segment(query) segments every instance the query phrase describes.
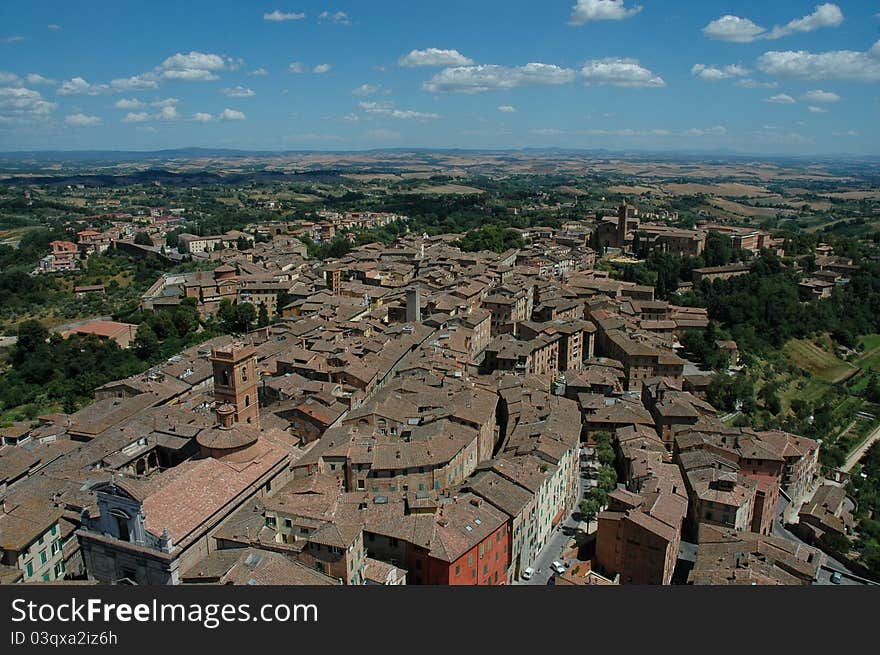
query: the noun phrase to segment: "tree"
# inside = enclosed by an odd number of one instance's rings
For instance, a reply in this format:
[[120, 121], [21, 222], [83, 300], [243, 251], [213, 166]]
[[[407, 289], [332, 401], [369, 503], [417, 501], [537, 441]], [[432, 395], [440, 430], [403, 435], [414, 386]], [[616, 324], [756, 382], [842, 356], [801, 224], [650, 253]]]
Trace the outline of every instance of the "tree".
[[264, 327], [269, 325], [269, 318], [267, 309], [265, 303], [260, 303], [259, 308], [257, 323], [258, 327]]
[[240, 334], [249, 331], [256, 318], [256, 312], [253, 304], [249, 303], [243, 303], [233, 304], [227, 299], [222, 301], [218, 313], [218, 317], [224, 330], [230, 333], [236, 333]]
[[20, 324], [17, 332], [17, 339], [15, 352], [13, 358], [15, 362], [21, 362], [29, 355], [34, 353], [45, 345], [49, 337], [49, 332], [41, 323], [32, 319], [24, 321]]
[[149, 324], [145, 322], [138, 327], [133, 345], [135, 353], [143, 360], [148, 361], [155, 355], [159, 348], [159, 339]]
[[138, 231], [135, 236], [134, 243], [138, 245], [149, 246], [153, 246], [152, 240], [146, 232], [142, 231]]

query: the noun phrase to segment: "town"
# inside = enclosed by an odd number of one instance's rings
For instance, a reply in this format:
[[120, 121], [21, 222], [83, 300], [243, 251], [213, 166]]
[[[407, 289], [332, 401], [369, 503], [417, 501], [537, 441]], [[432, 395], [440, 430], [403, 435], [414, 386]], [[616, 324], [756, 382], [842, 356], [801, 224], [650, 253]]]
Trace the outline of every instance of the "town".
[[[143, 215], [114, 210], [66, 223], [68, 239], [52, 239], [26, 278], [79, 279], [101, 261], [158, 262], [141, 281], [132, 322], [99, 315], [51, 330], [34, 320], [19, 322], [3, 343], [9, 368], [17, 373], [68, 343], [132, 365], [133, 373], [102, 379], [52, 412], [15, 416], [0, 427], [0, 581], [150, 585], [774, 585], [875, 584], [880, 570], [858, 545], [871, 518], [859, 521], [851, 477], [880, 432], [869, 405], [859, 404], [839, 441], [821, 422], [825, 408], [781, 397], [779, 379], [749, 390], [755, 344], [780, 326], [768, 321], [765, 336], [727, 328], [747, 323], [748, 314], [724, 315], [760, 295], [767, 279], [790, 285], [795, 300], [785, 317], [811, 334], [839, 334], [826, 324], [806, 325], [795, 316], [823, 317], [858, 297], [876, 309], [878, 289], [862, 297], [877, 266], [876, 241], [866, 258], [830, 239], [805, 245], [774, 229], [708, 216], [683, 224], [677, 211], [640, 194], [606, 194], [589, 210], [545, 206], [523, 227], [507, 228], [493, 248], [491, 225], [459, 233], [424, 229], [418, 216], [390, 211], [319, 210], [296, 220], [265, 218], [213, 233], [200, 229], [187, 208], [154, 208]], [[880, 390], [876, 374], [835, 358], [860, 385], [852, 394]], [[80, 303], [107, 296], [114, 280], [70, 285]], [[261, 200], [261, 212], [280, 212], [283, 201]], [[687, 272], [666, 270], [670, 260], [691, 262]], [[784, 418], [749, 422], [751, 414]], [[547, 211], [566, 214], [542, 223]]]

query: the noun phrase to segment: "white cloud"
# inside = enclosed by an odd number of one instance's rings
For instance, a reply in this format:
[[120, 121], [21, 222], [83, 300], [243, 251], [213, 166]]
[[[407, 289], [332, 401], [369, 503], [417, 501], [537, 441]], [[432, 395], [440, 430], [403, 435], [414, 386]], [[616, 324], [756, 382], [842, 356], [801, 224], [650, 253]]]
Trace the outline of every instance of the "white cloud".
[[54, 80], [35, 73], [29, 73], [26, 78], [28, 83], [34, 85], [53, 85], [58, 83]]
[[105, 84], [98, 84], [94, 85], [89, 83], [82, 77], [75, 77], [62, 83], [57, 92], [60, 95], [88, 95], [92, 96], [110, 92], [109, 86]]
[[117, 101], [114, 106], [119, 109], [138, 109], [143, 107], [144, 103], [138, 99], [132, 98], [124, 98]]
[[11, 72], [5, 71], [0, 71], [0, 85], [5, 85], [20, 84], [22, 79], [16, 74]]
[[143, 75], [137, 75], [126, 78], [121, 78], [113, 79], [110, 84], [114, 90], [121, 91], [154, 90], [158, 88], [158, 84], [153, 73], [148, 73]]
[[656, 76], [649, 70], [641, 66], [638, 60], [625, 58], [607, 58], [603, 59], [587, 61], [581, 70], [581, 76], [587, 84], [606, 85], [634, 88], [652, 88], [665, 87], [666, 83], [660, 76]]
[[681, 136], [692, 137], [721, 136], [727, 135], [727, 128], [723, 126], [715, 126], [708, 128], [691, 128], [681, 134]]
[[359, 96], [363, 97], [372, 95], [378, 93], [381, 89], [381, 85], [362, 84], [362, 85], [352, 90], [352, 95]]
[[62, 26], [58, 24], [49, 24], [47, 25], [47, 29], [54, 30], [58, 30], [62, 29]]
[[838, 94], [817, 89], [818, 90], [811, 90], [804, 94], [803, 98], [804, 100], [816, 103], [834, 103], [838, 102], [842, 99]]
[[796, 132], [758, 131], [753, 133], [757, 141], [767, 143], [778, 145], [800, 145], [813, 142], [812, 137], [808, 137]]
[[604, 20], [621, 20], [633, 16], [641, 11], [642, 7], [638, 5], [629, 8], [625, 7], [625, 0], [577, 0], [577, 4], [572, 9], [572, 13], [569, 21], [570, 25], [582, 25], [588, 22]]
[[286, 13], [276, 9], [272, 12], [263, 14], [263, 19], [267, 21], [280, 22], [295, 20], [300, 20], [305, 18], [307, 14], [301, 13], [291, 13], [293, 12]]
[[210, 113], [202, 112], [198, 112], [192, 115], [192, 119], [197, 122], [201, 122], [204, 123], [213, 121], [214, 117]]
[[224, 88], [220, 90], [220, 93], [228, 97], [240, 98], [251, 97], [256, 95], [252, 89], [241, 86], [237, 86], [232, 88]]
[[880, 53], [880, 48], [876, 43], [871, 52], [863, 52], [844, 50], [815, 53], [804, 51], [769, 51], [760, 56], [757, 61], [758, 68], [766, 74], [792, 78], [813, 79], [850, 80], [868, 82], [880, 81], [880, 57], [875, 56], [875, 50]]
[[444, 67], [467, 66], [473, 64], [473, 60], [463, 55], [455, 49], [449, 49], [427, 48], [429, 49], [419, 50], [415, 49], [399, 59], [399, 66], [405, 67], [440, 66]]
[[19, 86], [0, 87], [0, 121], [5, 122], [23, 123], [44, 120], [57, 108], [57, 104], [44, 99], [38, 91]]
[[748, 19], [732, 15], [725, 15], [709, 23], [703, 30], [704, 35], [712, 39], [734, 42], [750, 42], [760, 39], [774, 40], [797, 33], [809, 32], [826, 27], [838, 27], [844, 20], [843, 13], [837, 5], [830, 3], [824, 3], [815, 7], [812, 13], [799, 19], [795, 19], [784, 25], [775, 27], [768, 32], [765, 28]]
[[4, 37], [0, 38], [0, 43], [12, 43], [21, 42], [27, 39], [23, 36], [15, 35], [14, 36]]
[[160, 65], [161, 75], [164, 79], [183, 81], [208, 81], [218, 79], [217, 71], [233, 70], [241, 63], [235, 61], [228, 57], [210, 53], [203, 53], [196, 51], [192, 51], [188, 54], [178, 53], [169, 57]]
[[167, 105], [162, 107], [160, 111], [155, 116], [155, 120], [166, 121], [172, 121], [180, 119], [181, 115], [174, 105]]
[[439, 114], [433, 113], [417, 112], [419, 111], [395, 109], [393, 102], [386, 102], [380, 103], [363, 101], [358, 103], [358, 107], [369, 115], [406, 120], [433, 120], [442, 118]]
[[238, 121], [245, 120], [246, 116], [243, 112], [227, 108], [218, 116], [219, 120], [226, 121]]
[[703, 28], [704, 35], [711, 39], [734, 42], [750, 42], [756, 39], [760, 35], [764, 33], [765, 29], [748, 19], [730, 15], [725, 15], [711, 22]]
[[128, 112], [122, 121], [128, 123], [140, 123], [148, 121], [151, 117], [149, 113], [145, 112]]
[[816, 6], [812, 14], [793, 20], [783, 26], [777, 26], [765, 37], [769, 39], [781, 38], [799, 32], [810, 32], [822, 28], [839, 26], [844, 20], [843, 13], [837, 5], [829, 3]]
[[158, 107], [164, 107], [175, 106], [180, 101], [176, 98], [158, 98], [150, 103], [151, 106]]
[[766, 102], [774, 104], [795, 104], [797, 101], [791, 96], [787, 94], [780, 93], [765, 99], [765, 103]]
[[828, 112], [828, 110], [824, 108], [816, 106], [809, 106], [808, 111], [815, 114], [823, 114]]
[[351, 25], [351, 18], [343, 11], [339, 11], [332, 13], [328, 11], [323, 11], [318, 17], [319, 22], [330, 22], [342, 25]]
[[574, 81], [576, 74], [574, 70], [543, 63], [530, 63], [523, 66], [511, 68], [498, 65], [481, 65], [447, 68], [434, 75], [431, 80], [422, 85], [425, 90], [433, 92], [445, 92], [478, 93], [496, 90], [536, 86], [560, 85]]
[[706, 81], [717, 81], [734, 77], [741, 77], [749, 74], [749, 70], [737, 64], [724, 66], [716, 66], [700, 64], [696, 64], [691, 68], [692, 75]]
[[65, 117], [65, 123], [72, 126], [79, 127], [91, 127], [100, 125], [104, 122], [100, 117], [92, 115], [88, 115], [81, 113], [75, 113]]
[[509, 105], [502, 105], [497, 107], [498, 111], [502, 112], [503, 113], [516, 113], [517, 109], [513, 106]]
[[291, 62], [288, 68], [289, 72], [296, 74], [301, 74], [306, 72], [304, 65], [300, 62]]
[[248, 75], [255, 76], [265, 76], [269, 74], [267, 70], [263, 68], [258, 68], [249, 72]]
[[836, 137], [859, 137], [859, 132], [852, 130], [847, 131], [842, 131], [844, 132], [838, 131], [832, 132], [832, 135]]
[[753, 89], [772, 89], [778, 87], [778, 83], [774, 81], [759, 81], [748, 78], [740, 80], [737, 84], [742, 87]]
[[535, 128], [528, 130], [530, 134], [538, 136], [554, 136], [564, 134], [564, 131], [557, 128]]
[[323, 74], [331, 70], [332, 66], [331, 64], [323, 63], [324, 64], [319, 64], [314, 67], [313, 73], [318, 74]]

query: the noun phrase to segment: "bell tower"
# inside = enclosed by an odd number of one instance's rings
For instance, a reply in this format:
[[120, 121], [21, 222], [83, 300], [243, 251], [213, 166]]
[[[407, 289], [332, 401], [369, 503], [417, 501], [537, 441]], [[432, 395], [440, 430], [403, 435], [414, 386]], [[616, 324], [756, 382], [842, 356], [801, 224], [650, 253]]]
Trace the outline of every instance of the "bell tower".
[[218, 406], [228, 405], [234, 408], [233, 422], [247, 424], [259, 429], [258, 378], [256, 368], [256, 352], [254, 346], [250, 344], [235, 343], [224, 348], [212, 350], [210, 359], [213, 367], [214, 391], [215, 401]]

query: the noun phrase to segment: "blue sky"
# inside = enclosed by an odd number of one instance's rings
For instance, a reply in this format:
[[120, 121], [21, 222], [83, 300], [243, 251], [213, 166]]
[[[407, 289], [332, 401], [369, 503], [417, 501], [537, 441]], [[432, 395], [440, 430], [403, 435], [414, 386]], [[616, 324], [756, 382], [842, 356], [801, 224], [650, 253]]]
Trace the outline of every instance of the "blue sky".
[[194, 146], [258, 149], [355, 149], [393, 147], [515, 148], [556, 146], [640, 150], [734, 150], [752, 153], [806, 154], [827, 153], [880, 154], [880, 1], [857, 0], [821, 3], [815, 1], [543, 0], [347, 1], [209, 1], [32, 0], [0, 4], [0, 149], [151, 149]]

